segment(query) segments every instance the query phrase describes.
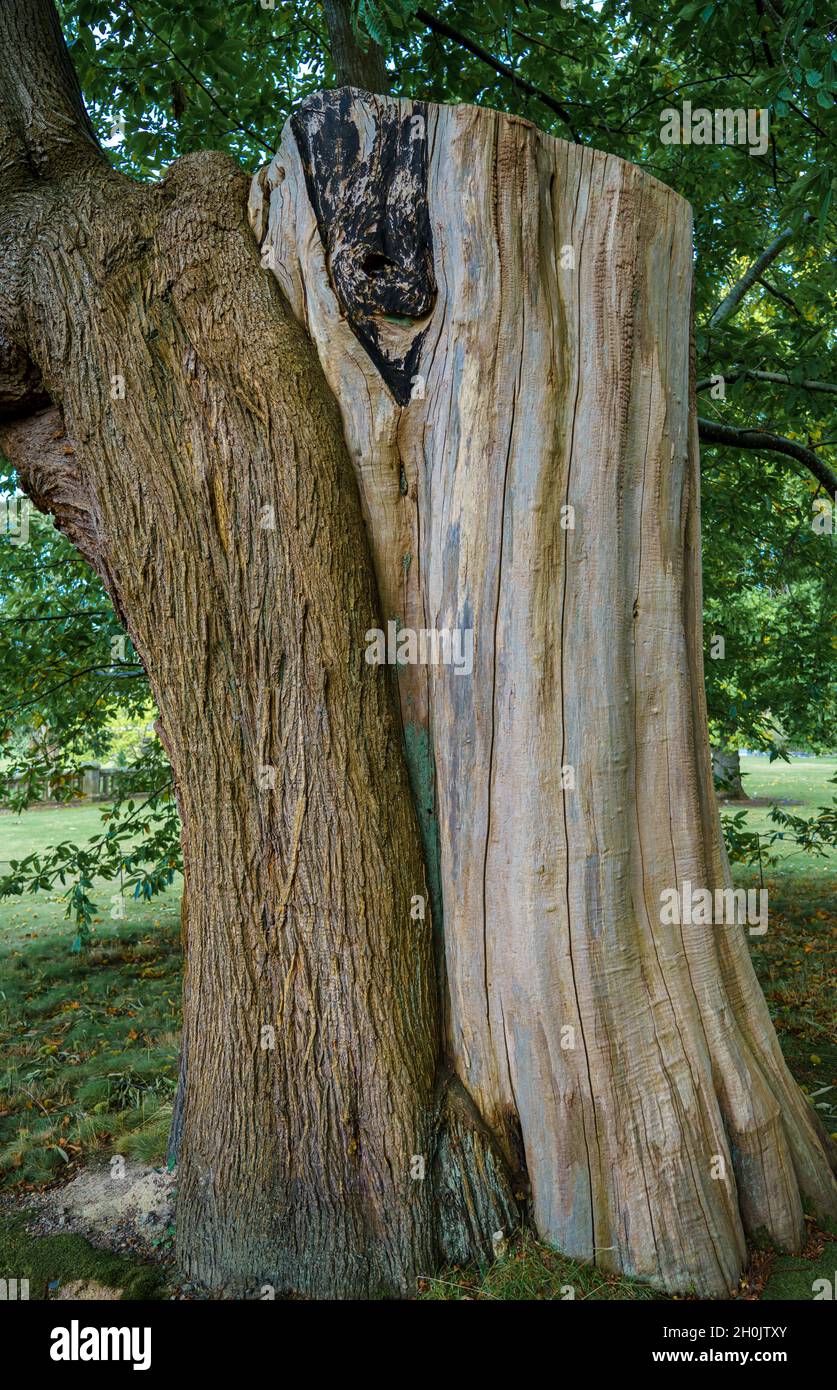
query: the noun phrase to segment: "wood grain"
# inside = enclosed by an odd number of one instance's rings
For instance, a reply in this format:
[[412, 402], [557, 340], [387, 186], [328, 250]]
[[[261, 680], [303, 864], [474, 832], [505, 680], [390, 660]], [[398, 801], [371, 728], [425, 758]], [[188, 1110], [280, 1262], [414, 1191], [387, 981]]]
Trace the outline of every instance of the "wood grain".
[[[804, 1204], [834, 1212], [835, 1190], [819, 1125], [785, 1068], [740, 928], [660, 925], [660, 894], [687, 881], [714, 888], [728, 882], [711, 779], [702, 681], [698, 453], [690, 380], [692, 233], [690, 206], [655, 179], [613, 156], [551, 138], [519, 119], [470, 107], [421, 106], [346, 92], [291, 121], [274, 160], [251, 185], [250, 217], [268, 265], [314, 342], [340, 408], [372, 547], [384, 618], [412, 628], [473, 628], [476, 654], [470, 679], [444, 666], [403, 666], [397, 671], [402, 722], [446, 969], [447, 1046], [460, 1079], [513, 1162], [520, 1133], [539, 1232], [569, 1254], [676, 1288], [722, 1295], [735, 1285], [746, 1256], [746, 1238], [762, 1228], [784, 1247], [799, 1248]], [[299, 134], [327, 103], [338, 146], [373, 151], [389, 129], [407, 130], [414, 113], [426, 121], [426, 195], [436, 295], [428, 318], [394, 324], [356, 285], [347, 293], [333, 248], [362, 223], [369, 155], [341, 167], [346, 186], [330, 185], [327, 209], [312, 192], [310, 143]], [[382, 370], [380, 354], [411, 367], [412, 398]], [[377, 324], [376, 348], [354, 320], [358, 301]], [[393, 282], [415, 274], [415, 246], [408, 240]]]

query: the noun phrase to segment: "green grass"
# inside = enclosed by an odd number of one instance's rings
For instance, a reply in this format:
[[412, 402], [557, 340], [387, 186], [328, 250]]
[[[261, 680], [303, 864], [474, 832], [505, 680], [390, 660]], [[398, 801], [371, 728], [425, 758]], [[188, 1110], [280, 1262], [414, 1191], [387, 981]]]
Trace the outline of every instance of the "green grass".
[[[773, 1263], [761, 1296], [763, 1301], [810, 1301], [814, 1298], [813, 1281], [825, 1279], [830, 1283], [832, 1301], [837, 1295], [837, 1241], [820, 1242], [822, 1249], [808, 1257], [788, 1255], [777, 1257]], [[823, 1293], [817, 1290], [821, 1298]]]
[[98, 1249], [79, 1235], [63, 1234], [35, 1237], [25, 1231], [25, 1216], [6, 1215], [0, 1225], [0, 1269], [3, 1277], [29, 1280], [29, 1300], [42, 1300], [62, 1285], [92, 1281], [111, 1289], [121, 1289], [122, 1300], [155, 1300], [165, 1296], [164, 1274], [159, 1267]]
[[173, 896], [148, 904], [128, 899], [124, 921], [96, 920], [92, 947], [81, 954], [70, 951], [75, 928], [63, 918], [63, 904], [42, 894], [0, 903], [0, 1186], [38, 1184], [64, 1174], [95, 1151], [113, 1147], [151, 1162], [162, 1158], [175, 1083], [180, 1021], [180, 977], [179, 904]]
[[[90, 951], [74, 955], [69, 948], [75, 933], [56, 894], [0, 901], [0, 1185], [21, 1191], [65, 1175], [92, 1155], [121, 1150], [152, 1164], [162, 1161], [175, 1082], [180, 1014], [179, 901], [175, 891], [151, 903], [126, 899], [126, 919], [111, 922], [105, 904]], [[751, 952], [789, 1065], [831, 1133], [837, 1134], [837, 1040], [834, 1036], [834, 990], [837, 972], [837, 856], [827, 862], [795, 853], [765, 873], [770, 899], [767, 936], [750, 939]], [[507, 1252], [491, 1266], [448, 1269], [425, 1281], [420, 1297], [433, 1300], [543, 1300], [580, 1299], [647, 1299], [657, 1296], [644, 1285], [580, 1265], [525, 1235], [511, 1241]], [[836, 759], [799, 759], [788, 765], [760, 759], [744, 759], [748, 793], [797, 801], [796, 813], [810, 813], [830, 798], [828, 778], [837, 768]], [[21, 817], [0, 816], [0, 857], [14, 858], [62, 839], [84, 839], [100, 832], [99, 806], [29, 811]], [[20, 1277], [52, 1282], [65, 1267], [76, 1279], [88, 1256], [75, 1237], [53, 1237], [43, 1257], [16, 1244], [7, 1261], [4, 1240], [24, 1241], [24, 1234], [5, 1217], [0, 1224], [0, 1261]], [[813, 1279], [833, 1276], [835, 1245], [820, 1239], [817, 1249], [803, 1256], [772, 1259], [763, 1297], [810, 1299]], [[757, 885], [758, 870], [736, 866], [737, 882]], [[766, 807], [747, 812], [759, 829], [770, 827]], [[122, 1286], [123, 1271], [110, 1282]]]
[[[837, 785], [828, 782], [837, 772], [837, 757], [793, 758], [789, 764], [778, 761], [771, 763], [765, 755], [741, 757], [742, 781], [748, 797], [769, 798], [780, 803], [793, 802], [783, 807], [797, 816], [811, 817], [820, 807], [828, 805], [837, 794]], [[770, 853], [775, 854], [783, 872], [794, 875], [808, 876], [819, 869], [837, 871], [837, 848], [831, 848], [823, 859], [815, 859], [787, 842], [777, 841], [770, 849]], [[770, 806], [746, 807], [746, 828], [764, 835], [764, 845], [767, 850], [769, 836], [778, 829], [770, 819]], [[740, 803], [722, 808], [726, 813], [743, 808]]]
[[[33, 852], [41, 853], [64, 841], [73, 843], [84, 849], [88, 848], [91, 841], [100, 839], [109, 827], [102, 819], [103, 813], [110, 813], [112, 806], [109, 802], [79, 803], [33, 808], [19, 814], [0, 810], [0, 874], [8, 871], [10, 860], [21, 860]], [[110, 897], [118, 888], [118, 883], [95, 878], [92, 896], [101, 898], [110, 911]], [[134, 837], [129, 834], [122, 843], [125, 850], [132, 848], [135, 842]], [[172, 887], [179, 894], [182, 890], [182, 881], [178, 875]], [[0, 915], [6, 905], [0, 899]]]
[[[418, 1298], [425, 1301], [673, 1301], [638, 1281], [614, 1274], [607, 1275], [593, 1265], [578, 1263], [524, 1234], [509, 1243], [508, 1251], [485, 1267], [447, 1268], [438, 1277], [422, 1279]], [[815, 1281], [827, 1278], [833, 1290], [837, 1263], [837, 1242], [814, 1232], [803, 1255], [778, 1255], [769, 1251], [758, 1251], [752, 1269], [744, 1281], [748, 1298], [757, 1290], [762, 1300], [812, 1301]]]
[[763, 937], [750, 937], [750, 951], [784, 1054], [794, 1076], [808, 1093], [823, 1092], [814, 1101], [827, 1128], [837, 1137], [837, 1037], [834, 1030], [837, 1013], [837, 874], [824, 872], [806, 877], [771, 871], [764, 880], [769, 894], [768, 929]]
[[665, 1297], [639, 1282], [617, 1274], [609, 1275], [594, 1266], [579, 1263], [542, 1244], [526, 1233], [509, 1243], [509, 1249], [492, 1263], [483, 1267], [447, 1268], [436, 1278], [426, 1278], [421, 1281], [419, 1298], [428, 1301], [520, 1301], [524, 1300], [555, 1301], [577, 1300], [592, 1301], [626, 1300], [649, 1301]]
[[0, 813], [0, 861], [19, 859], [32, 852], [45, 850], [57, 843], [66, 840], [81, 844], [104, 833], [101, 812], [112, 809], [109, 802], [87, 803], [32, 808], [20, 814], [7, 811]]

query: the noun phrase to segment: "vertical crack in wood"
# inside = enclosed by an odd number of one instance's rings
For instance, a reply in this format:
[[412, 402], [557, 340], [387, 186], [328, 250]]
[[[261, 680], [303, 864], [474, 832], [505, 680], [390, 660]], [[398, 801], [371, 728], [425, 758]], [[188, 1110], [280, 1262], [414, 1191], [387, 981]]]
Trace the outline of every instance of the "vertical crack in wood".
[[[408, 627], [458, 625], [475, 633], [475, 664], [469, 682], [444, 671], [398, 671], [403, 720], [421, 773], [417, 800], [438, 843], [445, 926], [445, 1042], [455, 1082], [441, 1088], [432, 1171], [437, 1238], [446, 1259], [489, 1258], [496, 1241], [530, 1211], [540, 1236], [576, 1258], [668, 1288], [725, 1297], [738, 1279], [749, 1235], [763, 1229], [788, 1249], [799, 1245], [803, 1206], [834, 1212], [826, 1139], [786, 1070], [751, 966], [745, 937], [737, 933], [669, 930], [658, 916], [659, 893], [687, 873], [712, 887], [729, 883], [712, 797], [702, 679], [697, 435], [690, 370], [691, 219], [686, 203], [617, 158], [563, 144], [486, 110], [429, 106], [427, 187], [439, 294], [416, 369], [425, 392], [403, 410], [363, 344], [357, 314], [370, 312], [381, 353], [402, 359], [425, 323], [395, 324], [353, 266], [356, 281], [340, 282], [339, 254], [392, 254], [381, 161], [386, 126], [403, 136], [408, 105], [357, 92], [332, 119], [347, 147], [318, 168], [323, 105], [308, 112], [308, 145], [289, 129], [269, 174], [251, 195], [251, 216], [276, 264], [274, 273], [312, 337], [338, 402], [367, 521], [385, 612]], [[706, 1158], [728, 1156], [728, 1182], [714, 1182]], [[669, 766], [667, 752], [680, 749], [683, 767]]]
[[[311, 96], [289, 122], [299, 150], [308, 193], [326, 255], [329, 278], [346, 319], [399, 404], [409, 402], [429, 316], [436, 300], [431, 229], [427, 201], [427, 104], [378, 101], [349, 87]], [[372, 102], [372, 122], [363, 121]]]

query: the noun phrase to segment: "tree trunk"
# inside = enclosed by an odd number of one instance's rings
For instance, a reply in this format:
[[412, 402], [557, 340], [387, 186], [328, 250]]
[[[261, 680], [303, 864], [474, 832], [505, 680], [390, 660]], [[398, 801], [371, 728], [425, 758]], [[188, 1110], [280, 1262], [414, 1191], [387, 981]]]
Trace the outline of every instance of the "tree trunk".
[[[420, 844], [387, 676], [365, 663], [363, 633], [377, 622], [377, 601], [355, 484], [337, 413], [311, 344], [262, 268], [246, 218], [247, 181], [225, 156], [202, 154], [180, 160], [158, 187], [138, 187], [109, 169], [77, 119], [79, 102], [50, 7], [37, 3], [23, 14], [5, 4], [0, 12], [4, 91], [56, 92], [60, 122], [36, 127], [37, 147], [19, 160], [26, 128], [5, 109], [2, 235], [13, 251], [0, 311], [5, 361], [0, 383], [1, 440], [35, 503], [50, 511], [102, 576], [148, 671], [176, 784], [182, 820], [190, 938], [184, 1020], [188, 1059], [179, 1177], [178, 1248], [186, 1271], [214, 1287], [274, 1286], [310, 1294], [357, 1296], [406, 1292], [437, 1257], [432, 1167], [443, 1100], [437, 1088], [439, 1041], [430, 923], [410, 915], [413, 899], [426, 893]], [[506, 1188], [487, 1163], [486, 1189], [481, 1207], [501, 1220]]]
[[323, 9], [328, 31], [330, 52], [339, 86], [352, 86], [372, 92], [383, 93], [388, 92], [390, 83], [383, 50], [371, 37], [363, 48], [352, 27], [350, 0], [323, 0]]
[[[34, 500], [51, 513], [102, 575], [150, 676], [179, 793], [188, 894], [187, 1065], [179, 1180], [178, 1254], [191, 1276], [237, 1291], [259, 1285], [329, 1296], [405, 1293], [439, 1258], [469, 1259], [514, 1222], [525, 1154], [538, 1231], [570, 1253], [674, 1287], [724, 1293], [738, 1277], [750, 1231], [799, 1245], [803, 1198], [818, 1212], [836, 1209], [822, 1133], [785, 1069], [739, 930], [660, 924], [660, 892], [669, 885], [725, 883], [702, 699], [696, 437], [689, 402], [690, 225], [687, 205], [637, 169], [492, 113], [377, 100], [344, 91], [306, 105], [251, 190], [251, 213], [272, 277], [245, 222], [245, 179], [226, 156], [181, 159], [158, 187], [136, 186], [110, 170], [93, 143], [50, 4], [0, 2], [0, 223], [10, 256], [0, 300], [0, 438]], [[388, 674], [368, 662], [370, 634], [390, 619], [406, 628], [473, 632], [473, 665], [399, 667], [397, 712]]]
[[736, 1285], [748, 1236], [764, 1230], [782, 1247], [800, 1247], [803, 1209], [835, 1212], [827, 1137], [787, 1071], [738, 925], [668, 925], [661, 910], [667, 891], [729, 886], [712, 786], [702, 674], [698, 466], [690, 345], [691, 209], [670, 190], [624, 161], [547, 137], [523, 121], [472, 108], [445, 108], [340, 93], [311, 98], [289, 123], [275, 160], [253, 180], [250, 217], [267, 263], [314, 340], [340, 408], [370, 533], [385, 619], [405, 629], [472, 629], [473, 675], [440, 663], [398, 666], [402, 721], [434, 898], [443, 910], [448, 1002], [445, 1040], [457, 1073], [513, 1164], [520, 1134], [539, 1233], [571, 1255], [672, 1287], [719, 1295]]
[[739, 749], [713, 747], [711, 751], [713, 779], [717, 790], [723, 799], [739, 801], [749, 799], [743, 785], [740, 763]]

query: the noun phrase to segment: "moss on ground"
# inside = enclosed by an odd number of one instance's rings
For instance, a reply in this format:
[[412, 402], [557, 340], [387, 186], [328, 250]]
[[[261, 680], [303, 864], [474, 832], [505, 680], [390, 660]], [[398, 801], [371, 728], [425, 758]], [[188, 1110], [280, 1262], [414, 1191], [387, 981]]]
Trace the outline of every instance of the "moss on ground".
[[55, 1293], [63, 1286], [79, 1281], [93, 1281], [111, 1289], [122, 1289], [122, 1300], [157, 1300], [165, 1297], [165, 1282], [162, 1272], [156, 1266], [95, 1248], [81, 1236], [74, 1234], [33, 1235], [26, 1231], [26, 1215], [4, 1213], [0, 1218], [0, 1278], [29, 1280], [29, 1300], [45, 1300], [50, 1292]]
[[818, 1292], [822, 1297], [823, 1289], [814, 1290], [814, 1282], [827, 1279], [832, 1299], [837, 1296], [837, 1241], [827, 1241], [822, 1252], [814, 1258], [790, 1255], [777, 1257], [761, 1295], [762, 1301], [811, 1301]]

